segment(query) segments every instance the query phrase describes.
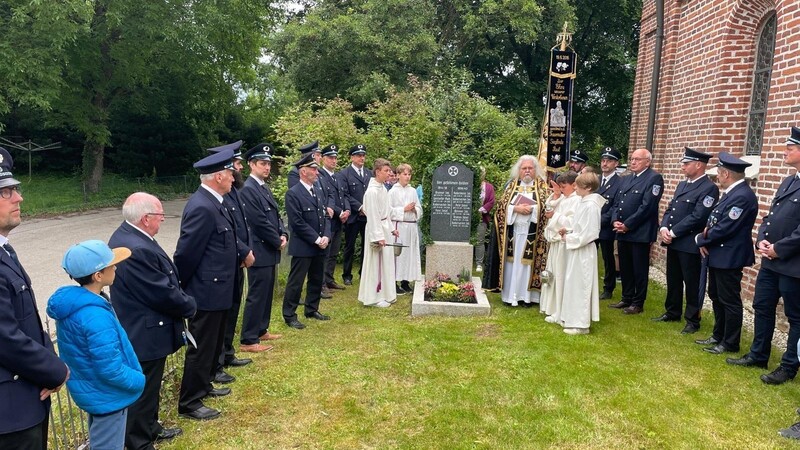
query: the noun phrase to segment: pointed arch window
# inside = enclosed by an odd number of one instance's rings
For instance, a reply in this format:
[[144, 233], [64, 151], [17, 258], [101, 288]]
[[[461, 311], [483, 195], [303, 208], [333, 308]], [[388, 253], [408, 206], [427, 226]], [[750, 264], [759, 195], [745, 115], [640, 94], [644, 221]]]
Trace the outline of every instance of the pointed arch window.
[[772, 68], [776, 37], [777, 15], [773, 13], [765, 22], [759, 35], [757, 49], [755, 70], [753, 77], [753, 83], [748, 120], [748, 126], [745, 155], [760, 155], [761, 151]]

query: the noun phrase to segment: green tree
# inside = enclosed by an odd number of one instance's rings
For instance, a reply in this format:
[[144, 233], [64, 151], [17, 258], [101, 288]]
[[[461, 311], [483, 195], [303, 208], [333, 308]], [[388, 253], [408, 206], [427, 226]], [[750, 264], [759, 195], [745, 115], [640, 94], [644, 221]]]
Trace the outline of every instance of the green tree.
[[384, 96], [391, 86], [403, 86], [409, 73], [426, 78], [432, 74], [439, 50], [435, 40], [433, 8], [429, 0], [363, 0], [341, 1], [322, 0], [316, 7], [301, 10], [275, 38], [275, 53], [277, 60], [304, 100], [329, 99], [340, 96], [354, 104], [357, 109]]
[[[56, 64], [50, 70], [58, 74], [58, 80], [45, 80], [60, 91], [48, 102], [54, 109], [53, 121], [78, 130], [85, 138], [82, 157], [84, 178], [90, 191], [97, 192], [102, 175], [106, 149], [111, 143], [111, 118], [118, 109], [126, 109], [124, 116], [139, 113], [153, 105], [152, 97], [169, 96], [167, 89], [181, 83], [180, 91], [188, 94], [179, 101], [188, 111], [187, 116], [196, 122], [190, 125], [200, 134], [200, 142], [215, 139], [208, 132], [213, 126], [197, 125], [202, 121], [214, 125], [220, 122], [236, 99], [236, 88], [252, 81], [275, 12], [266, 3], [255, 0], [221, 0], [213, 2], [173, 1], [130, 2], [117, 0], [94, 0], [86, 2], [66, 2], [84, 14], [64, 14], [54, 19], [56, 28], [65, 30], [64, 42], [57, 53]], [[22, 30], [32, 28], [42, 34], [53, 32], [41, 21], [51, 16], [47, 12], [53, 2], [30, 2], [27, 14], [30, 23], [11, 23], [19, 28], [12, 35], [16, 41], [25, 38]], [[89, 7], [88, 13], [78, 8], [78, 3]], [[166, 76], [170, 83], [159, 83]]]

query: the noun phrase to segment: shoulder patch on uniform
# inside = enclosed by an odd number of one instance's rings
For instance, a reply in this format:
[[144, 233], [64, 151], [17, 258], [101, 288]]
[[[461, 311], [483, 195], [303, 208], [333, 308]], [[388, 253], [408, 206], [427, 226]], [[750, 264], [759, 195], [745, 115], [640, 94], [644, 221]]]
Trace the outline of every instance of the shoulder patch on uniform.
[[652, 188], [652, 192], [653, 196], [658, 196], [661, 191], [661, 186], [659, 185], [654, 185]]
[[738, 219], [743, 211], [743, 209], [738, 207], [732, 207], [728, 215], [730, 219], [734, 220]]
[[705, 196], [702, 203], [704, 207], [708, 208], [712, 206], [714, 203], [714, 198], [711, 196]]

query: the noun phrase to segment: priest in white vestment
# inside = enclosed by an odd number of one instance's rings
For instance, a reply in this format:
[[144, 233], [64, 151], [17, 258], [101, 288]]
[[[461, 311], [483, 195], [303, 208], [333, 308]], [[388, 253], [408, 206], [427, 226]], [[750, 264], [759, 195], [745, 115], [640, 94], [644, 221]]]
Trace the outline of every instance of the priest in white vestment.
[[572, 222], [573, 226], [572, 231], [563, 233], [566, 247], [566, 277], [559, 321], [567, 334], [587, 334], [592, 321], [599, 321], [599, 292], [597, 248], [594, 242], [598, 239], [600, 230], [601, 210], [606, 201], [601, 195], [594, 193], [599, 186], [599, 179], [595, 173], [580, 174], [576, 181], [576, 191], [581, 199], [576, 208]]
[[371, 178], [362, 203], [367, 219], [365, 237], [365, 247], [362, 251], [364, 256], [362, 267], [358, 298], [365, 306], [388, 307], [396, 301], [394, 253], [393, 248], [385, 244], [391, 244], [396, 233], [391, 225], [391, 210], [389, 196], [384, 184], [390, 176], [391, 170], [389, 161], [379, 158], [374, 163], [373, 177]]
[[422, 216], [422, 208], [416, 190], [409, 185], [412, 174], [412, 167], [407, 164], [399, 164], [396, 171], [398, 181], [389, 192], [392, 223], [399, 236], [395, 238], [395, 243], [404, 245], [401, 254], [395, 258], [395, 277], [400, 284], [397, 289], [398, 293], [407, 293], [414, 292], [411, 283], [422, 280], [420, 252], [418, 222]]
[[[505, 255], [501, 273], [502, 285], [501, 300], [511, 306], [531, 306], [539, 301], [540, 293], [539, 286], [532, 287], [533, 281], [539, 281], [539, 275], [536, 271], [536, 267], [544, 268], [546, 263], [541, 264], [546, 257], [546, 250], [538, 245], [544, 226], [539, 226], [540, 218], [544, 217], [543, 205], [546, 195], [545, 176], [539, 167], [535, 157], [523, 154], [512, 169], [510, 186], [514, 186], [513, 193], [506, 188], [500, 204], [505, 206], [505, 225], [508, 226], [510, 236], [505, 239]], [[502, 200], [509, 196], [507, 201]]]
[[542, 313], [547, 314], [546, 322], [557, 323], [563, 296], [566, 263], [565, 254], [565, 247], [560, 230], [571, 231], [574, 211], [581, 198], [574, 191], [574, 182], [579, 174], [569, 171], [559, 175], [555, 181], [551, 181], [553, 192], [545, 203], [549, 207], [554, 208], [544, 214], [549, 218], [544, 233], [549, 244], [546, 270], [551, 273], [551, 281], [546, 285], [542, 285], [540, 308]]

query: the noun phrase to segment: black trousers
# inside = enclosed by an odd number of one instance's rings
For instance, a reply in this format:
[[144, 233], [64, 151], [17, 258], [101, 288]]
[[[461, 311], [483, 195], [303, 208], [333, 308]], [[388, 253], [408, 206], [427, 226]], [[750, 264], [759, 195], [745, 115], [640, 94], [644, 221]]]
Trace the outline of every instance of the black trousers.
[[[339, 252], [341, 244], [341, 240], [343, 233], [343, 225], [336, 227], [332, 227], [332, 234], [330, 243], [326, 250], [326, 256], [324, 282], [326, 285], [330, 283], [334, 282], [334, 271], [336, 266], [336, 262]], [[335, 218], [331, 220], [339, 220]]]
[[755, 361], [764, 362], [769, 360], [776, 319], [776, 310], [779, 298], [783, 298], [785, 314], [789, 323], [789, 333], [787, 341], [787, 348], [782, 357], [780, 365], [789, 372], [796, 373], [800, 365], [797, 352], [797, 343], [800, 338], [800, 278], [787, 276], [762, 267], [758, 274], [753, 301], [754, 315], [754, 337], [749, 354]]
[[154, 450], [153, 444], [163, 428], [158, 422], [161, 384], [165, 367], [166, 357], [150, 361], [140, 361], [145, 377], [145, 385], [142, 393], [138, 400], [128, 407], [128, 412], [126, 426], [125, 445], [128, 450]]
[[185, 358], [184, 368], [179, 397], [179, 413], [190, 412], [203, 406], [202, 400], [213, 387], [211, 382], [217, 370], [217, 364], [221, 352], [226, 326], [227, 310], [217, 311], [210, 311], [198, 310], [195, 316], [189, 320], [189, 330], [196, 339], [198, 349], [188, 345]]
[[708, 272], [709, 283], [708, 292], [712, 302], [715, 320], [712, 336], [731, 351], [738, 352], [740, 347], [741, 332], [743, 317], [743, 307], [741, 297], [742, 268], [730, 269], [718, 269], [709, 267]]
[[240, 340], [241, 344], [251, 345], [259, 343], [259, 337], [268, 331], [270, 323], [275, 281], [276, 265], [260, 267], [251, 266], [248, 270], [249, 287], [244, 309]]
[[604, 270], [603, 285], [603, 292], [610, 294], [612, 294], [616, 286], [616, 281], [617, 273], [614, 252], [614, 240], [599, 239], [598, 241], [602, 254]]
[[[49, 409], [48, 413], [42, 422], [32, 427], [22, 430], [10, 433], [0, 434], [0, 449], [5, 450], [47, 450], [47, 436], [49, 420]], [[13, 407], [13, 405], [5, 405], [5, 407]]]
[[217, 371], [221, 371], [225, 362], [234, 359], [235, 355], [235, 351], [233, 347], [233, 341], [236, 327], [238, 320], [243, 295], [244, 275], [244, 268], [237, 268], [232, 305], [227, 314], [225, 332], [222, 349], [218, 360]]
[[325, 253], [312, 257], [292, 257], [290, 270], [284, 294], [282, 313], [285, 321], [290, 321], [297, 318], [296, 310], [299, 305], [303, 284], [307, 277], [305, 305], [305, 316], [318, 311], [324, 274]]
[[622, 301], [633, 306], [637, 306], [643, 308], [647, 294], [649, 275], [649, 265], [650, 243], [644, 243], [621, 241], [617, 241], [620, 266], [620, 273], [622, 284]]
[[[701, 301], [699, 297], [701, 262], [700, 254], [696, 254], [673, 250], [667, 247], [666, 268], [667, 288], [665, 302], [665, 311], [668, 316], [675, 319], [680, 318], [682, 311], [687, 323], [699, 326], [700, 322]], [[684, 287], [686, 302], [685, 312], [683, 309]]]
[[[355, 255], [356, 238], [360, 235], [361, 239], [362, 257], [365, 243], [365, 236], [366, 220], [359, 220], [357, 219], [355, 223], [344, 225], [345, 245], [343, 256], [343, 270], [342, 277], [344, 281], [352, 280], [352, 268], [354, 263]], [[360, 272], [360, 264], [359, 266], [359, 274]]]

